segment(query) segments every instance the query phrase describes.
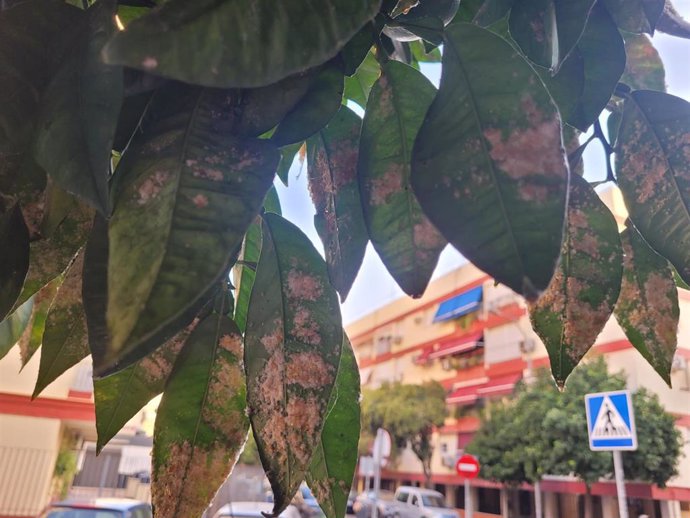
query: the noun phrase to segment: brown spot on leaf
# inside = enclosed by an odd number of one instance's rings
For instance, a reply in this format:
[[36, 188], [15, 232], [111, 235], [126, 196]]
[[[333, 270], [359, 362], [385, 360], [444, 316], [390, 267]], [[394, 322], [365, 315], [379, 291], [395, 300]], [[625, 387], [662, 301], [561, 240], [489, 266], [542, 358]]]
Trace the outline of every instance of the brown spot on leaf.
[[242, 337], [238, 334], [226, 334], [221, 337], [219, 343], [220, 347], [226, 351], [229, 352], [238, 358], [242, 358]]
[[320, 355], [315, 352], [302, 352], [291, 355], [287, 364], [287, 368], [286, 373], [288, 382], [296, 384], [306, 389], [320, 388], [328, 385], [333, 382], [332, 367], [324, 362]]
[[287, 416], [286, 421], [288, 432], [288, 443], [292, 452], [299, 462], [305, 465], [310, 461], [313, 446], [318, 438], [321, 422], [321, 406], [317, 398], [311, 396], [306, 398], [294, 397], [289, 400], [287, 406]]
[[293, 269], [288, 273], [287, 284], [289, 296], [296, 299], [302, 299], [311, 301], [315, 301], [322, 295], [323, 289], [321, 283], [317, 277]]
[[384, 205], [388, 203], [391, 195], [397, 194], [403, 192], [404, 176], [404, 170], [402, 165], [397, 163], [392, 163], [386, 172], [380, 177], [371, 179], [371, 203], [374, 205]]
[[137, 190], [138, 196], [137, 203], [140, 205], [144, 205], [157, 196], [169, 179], [170, 177], [168, 173], [161, 171], [157, 171], [144, 180]]
[[297, 339], [307, 344], [314, 345], [320, 345], [321, 339], [319, 332], [319, 326], [312, 316], [310, 311], [304, 307], [300, 307], [295, 312], [294, 316], [292, 333], [295, 337]]

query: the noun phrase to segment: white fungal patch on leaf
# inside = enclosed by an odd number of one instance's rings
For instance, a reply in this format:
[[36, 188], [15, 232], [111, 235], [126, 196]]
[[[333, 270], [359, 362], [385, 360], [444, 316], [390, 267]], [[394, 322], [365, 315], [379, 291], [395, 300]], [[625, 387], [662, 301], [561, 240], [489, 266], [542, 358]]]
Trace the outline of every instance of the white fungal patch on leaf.
[[299, 352], [291, 355], [287, 364], [286, 374], [288, 383], [294, 383], [305, 389], [321, 388], [330, 384], [333, 382], [333, 368], [325, 362], [319, 354], [315, 352]]
[[140, 185], [137, 190], [138, 196], [137, 203], [140, 205], [145, 205], [151, 200], [157, 197], [164, 186], [170, 179], [170, 175], [166, 172], [161, 171], [157, 171], [152, 175], [146, 178]]
[[312, 301], [316, 301], [322, 296], [323, 290], [321, 283], [315, 276], [292, 269], [288, 274], [287, 281], [288, 294], [291, 298]]

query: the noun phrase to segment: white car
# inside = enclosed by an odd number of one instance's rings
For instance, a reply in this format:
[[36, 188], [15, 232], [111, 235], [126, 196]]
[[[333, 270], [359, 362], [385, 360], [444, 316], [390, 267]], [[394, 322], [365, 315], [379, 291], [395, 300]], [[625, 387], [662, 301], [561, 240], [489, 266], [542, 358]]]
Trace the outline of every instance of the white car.
[[454, 510], [446, 506], [443, 495], [437, 491], [409, 486], [400, 486], [396, 491], [394, 500], [389, 507], [389, 515], [395, 518], [459, 518], [459, 514]]
[[[221, 507], [215, 514], [213, 518], [264, 518], [263, 513], [271, 513], [273, 509], [273, 504], [266, 502], [232, 502]], [[279, 516], [281, 518], [301, 518], [299, 511], [293, 505], [289, 505]]]

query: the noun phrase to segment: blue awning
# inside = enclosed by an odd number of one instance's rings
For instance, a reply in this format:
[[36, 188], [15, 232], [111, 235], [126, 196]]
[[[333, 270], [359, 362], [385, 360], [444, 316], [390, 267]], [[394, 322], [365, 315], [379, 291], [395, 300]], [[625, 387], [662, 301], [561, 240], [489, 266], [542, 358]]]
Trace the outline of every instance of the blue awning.
[[441, 303], [434, 317], [433, 322], [438, 322], [460, 317], [477, 310], [479, 308], [482, 298], [482, 285], [458, 295]]

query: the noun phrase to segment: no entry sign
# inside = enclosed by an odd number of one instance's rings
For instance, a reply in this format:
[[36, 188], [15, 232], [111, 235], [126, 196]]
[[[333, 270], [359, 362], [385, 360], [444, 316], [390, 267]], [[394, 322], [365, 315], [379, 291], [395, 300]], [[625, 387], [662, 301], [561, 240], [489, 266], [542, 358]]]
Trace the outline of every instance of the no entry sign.
[[480, 467], [478, 460], [473, 455], [465, 454], [460, 457], [456, 463], [456, 470], [459, 475], [465, 478], [471, 479], [477, 477], [479, 473]]

